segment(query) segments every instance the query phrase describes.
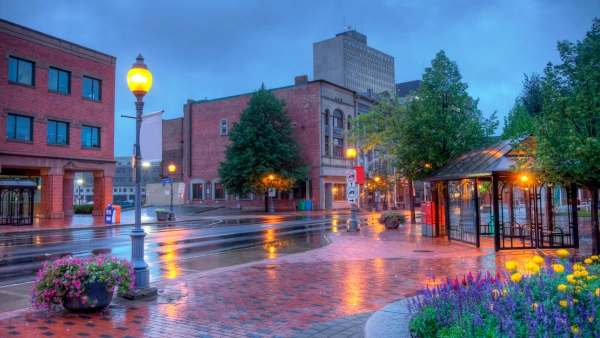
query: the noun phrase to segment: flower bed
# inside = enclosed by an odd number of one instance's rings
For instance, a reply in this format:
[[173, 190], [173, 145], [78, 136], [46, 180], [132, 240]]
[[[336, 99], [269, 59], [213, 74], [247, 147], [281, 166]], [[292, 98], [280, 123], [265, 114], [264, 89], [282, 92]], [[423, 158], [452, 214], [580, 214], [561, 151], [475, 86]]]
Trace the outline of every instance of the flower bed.
[[110, 258], [102, 255], [84, 259], [67, 256], [50, 263], [45, 261], [43, 268], [38, 273], [31, 295], [32, 303], [36, 309], [45, 308], [51, 311], [59, 309], [66, 297], [80, 297], [83, 304], [89, 304], [91, 308], [95, 307], [94, 301], [90, 301], [87, 296], [86, 284], [97, 282], [106, 283], [107, 291], [112, 293], [116, 287], [122, 290], [129, 290], [133, 288], [134, 282], [133, 265], [127, 260], [114, 257]]
[[536, 256], [524, 266], [512, 261], [506, 262], [506, 273], [494, 276], [478, 274], [474, 276], [470, 273], [461, 279], [447, 280], [432, 287], [426, 287], [410, 305], [411, 312], [415, 315], [410, 324], [411, 331], [419, 337], [600, 337], [600, 326], [598, 317], [600, 313], [600, 263], [597, 255], [587, 258], [582, 262], [569, 262], [567, 250], [557, 250], [559, 257], [557, 264], [547, 263], [542, 257]]

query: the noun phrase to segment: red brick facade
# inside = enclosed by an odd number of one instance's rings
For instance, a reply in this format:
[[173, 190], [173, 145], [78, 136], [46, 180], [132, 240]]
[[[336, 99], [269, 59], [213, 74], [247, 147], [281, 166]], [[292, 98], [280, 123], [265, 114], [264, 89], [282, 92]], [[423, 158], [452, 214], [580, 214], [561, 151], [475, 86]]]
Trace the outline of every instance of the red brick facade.
[[[293, 122], [294, 135], [303, 147], [302, 154], [310, 167], [308, 181], [303, 183], [301, 194], [302, 199], [311, 199], [314, 209], [326, 209], [349, 208], [349, 204], [343, 199], [334, 200], [332, 193], [334, 184], [345, 184], [345, 175], [349, 162], [342, 157], [330, 157], [332, 145], [325, 142], [325, 112], [328, 112], [329, 125], [332, 125], [332, 111], [340, 111], [344, 118], [356, 116], [356, 94], [352, 91], [322, 80], [309, 82], [305, 82], [306, 78], [298, 77], [296, 85], [272, 90], [276, 96], [286, 101], [286, 108]], [[240, 199], [235, 196], [228, 196], [224, 199], [214, 199], [215, 183], [219, 182], [218, 171], [219, 163], [225, 160], [225, 148], [230, 142], [228, 136], [222, 129], [222, 122], [226, 121], [227, 133], [232, 126], [233, 122], [237, 122], [242, 111], [246, 108], [252, 93], [232, 97], [212, 100], [190, 101], [184, 106], [183, 131], [183, 161], [184, 180], [186, 184], [186, 200], [188, 204], [239, 206], [245, 209], [265, 210], [265, 202], [262, 196], [257, 196], [252, 199]], [[299, 201], [290, 193], [279, 193], [274, 200], [276, 210], [293, 210]], [[163, 147], [165, 154], [174, 149], [175, 141], [164, 138]], [[174, 128], [171, 121], [163, 121], [163, 132], [166, 137], [165, 128]], [[195, 184], [202, 184], [202, 192], [192, 191]], [[343, 149], [346, 149], [345, 135], [339, 138], [344, 139]], [[347, 129], [345, 121], [343, 129]]]
[[[94, 214], [101, 214], [107, 203], [112, 202], [112, 179], [115, 167], [114, 154], [114, 91], [116, 62], [115, 58], [0, 19], [0, 177], [36, 180], [41, 177], [41, 193], [37, 192], [38, 199], [36, 213], [37, 217], [59, 218], [72, 213], [73, 195], [73, 172], [94, 172], [96, 195], [94, 207]], [[9, 80], [9, 62], [10, 58], [33, 62], [34, 78], [33, 85], [24, 84]], [[9, 116], [21, 116], [32, 119], [32, 135], [30, 140], [21, 140], [9, 137], [7, 124]], [[70, 83], [69, 94], [49, 90], [49, 77], [50, 67], [67, 72]], [[47, 142], [49, 120], [68, 124], [68, 144], [55, 144]], [[99, 81], [100, 100], [83, 98], [83, 80], [85, 76]], [[83, 126], [99, 128], [99, 147], [85, 147], [82, 143], [82, 130]]]

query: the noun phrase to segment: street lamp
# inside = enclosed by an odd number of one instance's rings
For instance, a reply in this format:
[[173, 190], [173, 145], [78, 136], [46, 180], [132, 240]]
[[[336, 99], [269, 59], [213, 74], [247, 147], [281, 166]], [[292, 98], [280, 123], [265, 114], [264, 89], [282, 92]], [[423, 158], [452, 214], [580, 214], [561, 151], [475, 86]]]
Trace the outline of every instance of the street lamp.
[[[270, 206], [269, 212], [273, 214], [274, 214], [274, 208], [272, 196], [271, 192], [269, 190]], [[268, 178], [269, 178], [270, 186], [272, 189], [273, 187], [273, 185], [274, 175], [270, 174]]]
[[376, 183], [375, 182], [376, 187], [375, 202], [375, 209], [376, 211], [380, 211], [379, 208], [379, 184], [380, 178], [379, 176], [375, 176], [374, 179]]
[[[348, 232], [354, 232], [359, 231], [358, 224], [356, 220], [356, 214], [355, 203], [351, 203], [351, 218], [349, 224]], [[352, 171], [353, 167], [353, 160], [356, 156], [356, 149], [351, 147], [350, 146], [347, 150], [347, 156], [350, 160], [350, 168]]]
[[81, 187], [81, 186], [84, 182], [85, 181], [81, 178], [80, 177], [77, 181], [77, 182], [79, 186], [78, 190], [79, 194], [79, 204], [82, 204]]
[[132, 241], [132, 261], [134, 269], [135, 279], [135, 288], [133, 292], [127, 295], [129, 298], [134, 299], [142, 297], [156, 295], [157, 289], [149, 286], [149, 272], [148, 265], [144, 260], [144, 240], [146, 233], [141, 227], [141, 164], [140, 131], [142, 120], [142, 113], [144, 104], [143, 99], [152, 86], [152, 76], [147, 67], [141, 54], [140, 53], [127, 76], [127, 81], [129, 88], [136, 98], [135, 106], [136, 108], [136, 117], [135, 170], [135, 225], [130, 234]]
[[[173, 209], [173, 177], [171, 177], [171, 182], [170, 187], [171, 185], [170, 200], [170, 207], [169, 220], [173, 221], [174, 220], [175, 220]], [[177, 167], [173, 164], [171, 164], [168, 166], [168, 170], [171, 175], [175, 172], [176, 168]]]

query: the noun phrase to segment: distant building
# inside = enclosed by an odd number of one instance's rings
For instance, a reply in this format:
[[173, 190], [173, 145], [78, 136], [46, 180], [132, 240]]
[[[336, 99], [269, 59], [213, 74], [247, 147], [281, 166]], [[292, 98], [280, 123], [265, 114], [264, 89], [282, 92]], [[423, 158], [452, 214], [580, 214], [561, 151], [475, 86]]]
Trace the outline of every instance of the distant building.
[[422, 82], [421, 80], [415, 80], [413, 81], [405, 82], [396, 84], [396, 94], [397, 94], [399, 98], [404, 98], [409, 96], [411, 92], [415, 91], [419, 89]]
[[366, 92], [370, 90], [379, 93], [386, 91], [395, 93], [395, 80], [394, 57], [368, 46], [366, 36], [354, 30], [350, 30], [345, 32], [337, 34], [335, 38], [322, 41], [313, 44], [313, 56], [314, 80], [322, 79], [357, 92]]
[[[114, 106], [116, 58], [94, 50], [0, 19], [0, 122], [0, 178], [35, 181], [38, 188], [34, 196], [34, 216], [41, 218], [62, 218], [73, 213], [75, 177], [77, 173], [89, 173], [88, 183], [95, 193], [93, 214], [102, 215], [107, 204], [112, 202], [113, 176], [115, 170], [114, 149]], [[9, 199], [1, 199], [0, 218], [7, 216], [5, 207]]]

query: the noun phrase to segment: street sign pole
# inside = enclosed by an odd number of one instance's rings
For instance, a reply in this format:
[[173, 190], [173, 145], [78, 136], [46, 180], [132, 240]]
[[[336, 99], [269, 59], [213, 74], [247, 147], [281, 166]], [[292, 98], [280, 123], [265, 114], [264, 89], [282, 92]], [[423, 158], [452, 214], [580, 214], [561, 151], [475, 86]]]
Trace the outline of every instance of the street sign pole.
[[346, 174], [347, 187], [346, 192], [347, 196], [347, 200], [351, 205], [351, 218], [349, 224], [348, 232], [353, 232], [360, 231], [356, 218], [356, 210], [355, 206], [358, 195], [358, 190], [356, 180], [357, 176], [356, 174], [356, 170], [348, 170]]

